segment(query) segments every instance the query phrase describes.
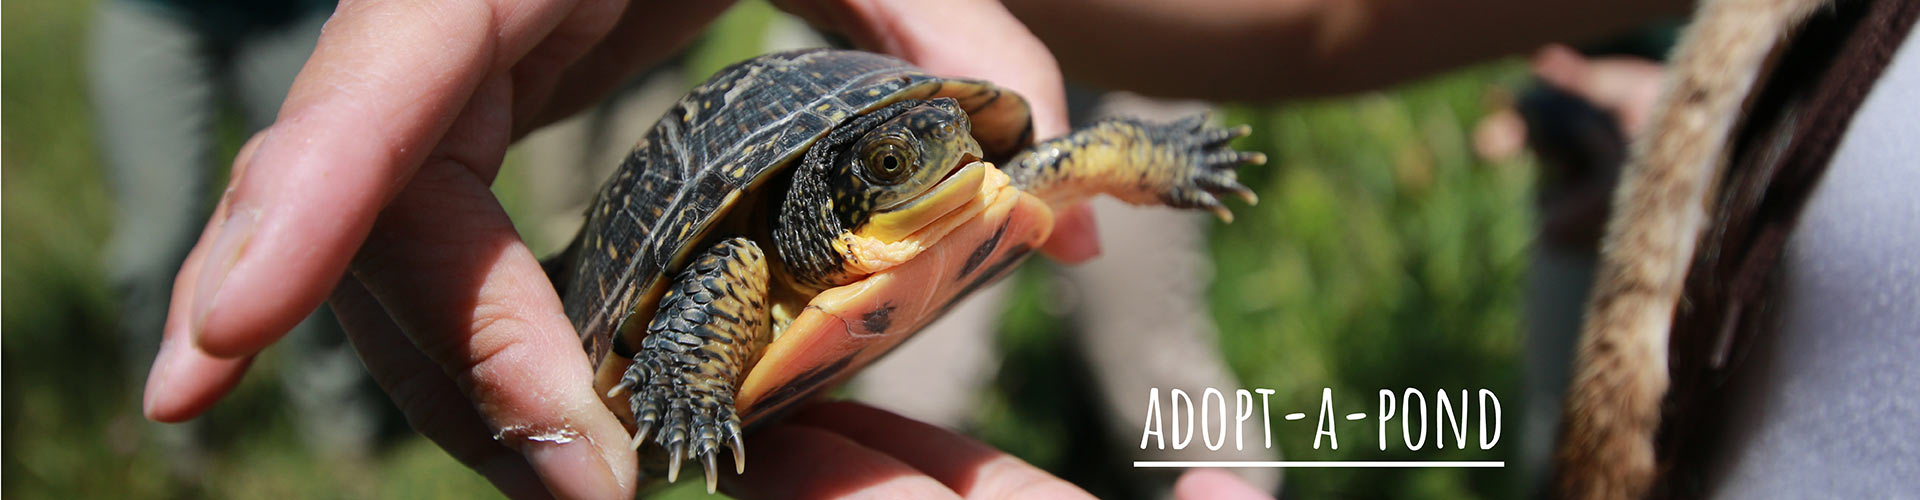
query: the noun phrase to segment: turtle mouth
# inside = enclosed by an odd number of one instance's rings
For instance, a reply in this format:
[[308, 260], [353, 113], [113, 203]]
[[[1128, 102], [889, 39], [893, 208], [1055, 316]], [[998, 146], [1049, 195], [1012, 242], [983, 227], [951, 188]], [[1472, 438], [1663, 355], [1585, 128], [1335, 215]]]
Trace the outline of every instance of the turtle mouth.
[[993, 167], [972, 153], [965, 153], [951, 170], [936, 183], [917, 194], [877, 208], [857, 232], [859, 236], [890, 242], [903, 241], [965, 206], [979, 194], [988, 169]]
[[843, 253], [848, 276], [865, 276], [880, 272], [909, 261], [940, 242], [955, 230], [1009, 199], [1008, 192], [1019, 192], [1010, 186], [1010, 178], [989, 163], [968, 155], [960, 167], [948, 173], [947, 177], [909, 202], [872, 215], [867, 224], [843, 234], [835, 246]]

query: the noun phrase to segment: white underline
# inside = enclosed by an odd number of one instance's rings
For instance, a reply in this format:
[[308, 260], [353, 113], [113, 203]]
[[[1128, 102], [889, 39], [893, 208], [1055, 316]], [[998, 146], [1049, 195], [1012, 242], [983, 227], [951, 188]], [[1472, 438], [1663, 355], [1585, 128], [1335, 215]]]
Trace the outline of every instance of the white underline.
[[1505, 461], [1134, 461], [1133, 466], [1137, 468], [1505, 468]]

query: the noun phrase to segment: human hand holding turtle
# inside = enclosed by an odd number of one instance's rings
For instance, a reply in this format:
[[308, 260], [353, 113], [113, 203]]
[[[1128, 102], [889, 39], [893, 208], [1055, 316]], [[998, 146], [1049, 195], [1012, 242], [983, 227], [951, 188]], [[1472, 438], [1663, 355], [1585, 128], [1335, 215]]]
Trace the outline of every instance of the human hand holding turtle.
[[[690, 39], [725, 3], [531, 2], [345, 2], [337, 10], [272, 127], [251, 139], [236, 159], [230, 186], [176, 281], [161, 352], [154, 362], [143, 404], [147, 417], [176, 422], [198, 416], [234, 386], [256, 353], [274, 342], [324, 299], [330, 299], [369, 369], [418, 430], [512, 496], [611, 497], [634, 489], [637, 468], [626, 430], [593, 393], [589, 364], [550, 284], [488, 189], [510, 140], [588, 105], [618, 83]], [[871, 44], [880, 44], [937, 71], [971, 74], [1019, 89], [1035, 102], [1037, 135], [1045, 137], [1065, 130], [1057, 70], [1039, 43], [993, 2], [869, 6], [795, 0], [782, 6]], [[1049, 249], [1070, 260], [1090, 256], [1091, 225], [1062, 222]], [[924, 43], [950, 34], [907, 13], [969, 26], [984, 43], [962, 46]]]
[[722, 69], [682, 98], [636, 144], [587, 210], [587, 220], [570, 247], [547, 265], [611, 409], [632, 426], [645, 477], [676, 481], [689, 461], [702, 472], [711, 492], [722, 461], [746, 471], [745, 431], [835, 385], [916, 333], [963, 297], [1006, 275], [1050, 235], [1055, 213], [1102, 193], [1136, 204], [1208, 210], [1230, 221], [1223, 197], [1255, 198], [1237, 179], [1238, 166], [1264, 163], [1264, 154], [1232, 150], [1230, 140], [1250, 133], [1248, 127], [1218, 128], [1199, 115], [1169, 124], [1110, 118], [1033, 145], [1031, 111], [1024, 97], [992, 82], [935, 75], [895, 58], [859, 51], [805, 50], [763, 55]]

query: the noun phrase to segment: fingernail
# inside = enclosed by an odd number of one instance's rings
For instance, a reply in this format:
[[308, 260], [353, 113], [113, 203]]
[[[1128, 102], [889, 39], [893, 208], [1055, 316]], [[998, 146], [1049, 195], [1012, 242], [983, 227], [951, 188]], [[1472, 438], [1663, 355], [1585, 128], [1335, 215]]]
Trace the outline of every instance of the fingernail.
[[214, 308], [225, 280], [242, 255], [256, 228], [261, 211], [242, 202], [233, 202], [229, 207], [226, 219], [220, 222], [215, 241], [209, 249], [200, 274], [195, 284], [195, 293], [190, 332], [197, 343], [202, 334], [208, 314]]
[[621, 492], [610, 467], [602, 457], [598, 450], [583, 438], [545, 440], [531, 439], [524, 444], [522, 450], [535, 471], [539, 474], [549, 490], [558, 498], [617, 498]]
[[271, 139], [274, 129], [272, 125], [257, 133], [242, 145], [235, 157], [232, 169], [229, 175], [229, 186], [238, 186], [253, 163], [252, 159], [261, 148], [265, 144]]
[[164, 381], [171, 369], [171, 353], [175, 348], [176, 342], [170, 339], [164, 339], [161, 343], [152, 365], [143, 390], [142, 409], [145, 416], [150, 419], [156, 419], [156, 400], [159, 393], [159, 388], [164, 386]]

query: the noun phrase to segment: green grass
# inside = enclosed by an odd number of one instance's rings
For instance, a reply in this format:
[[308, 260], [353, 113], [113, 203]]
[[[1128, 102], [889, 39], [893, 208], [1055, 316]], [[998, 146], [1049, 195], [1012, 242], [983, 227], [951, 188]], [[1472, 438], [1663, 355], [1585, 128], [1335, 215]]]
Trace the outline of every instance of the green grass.
[[[1281, 106], [1232, 108], [1225, 121], [1252, 124], [1258, 132], [1240, 145], [1270, 155], [1270, 167], [1247, 170], [1245, 181], [1261, 193], [1262, 205], [1236, 208], [1238, 222], [1210, 229], [1214, 274], [1208, 294], [1227, 360], [1243, 386], [1276, 389], [1275, 407], [1317, 408], [1319, 388], [1331, 387], [1342, 405], [1368, 405], [1377, 388], [1490, 388], [1503, 397], [1507, 425], [1498, 452], [1376, 452], [1369, 427], [1343, 426], [1341, 451], [1312, 450], [1310, 432], [1277, 432], [1278, 444], [1289, 459], [1513, 459], [1519, 427], [1518, 369], [1520, 288], [1531, 229], [1532, 165], [1483, 163], [1468, 151], [1469, 130], [1485, 111], [1488, 89], [1517, 82], [1518, 67], [1498, 65], [1444, 76], [1383, 93]], [[338, 497], [461, 498], [492, 494], [484, 481], [417, 436], [380, 449], [372, 463], [341, 464], [318, 458], [294, 436], [285, 400], [270, 375], [278, 363], [271, 350], [240, 390], [210, 415], [208, 472], [198, 479], [174, 479], [149, 424], [138, 417], [138, 381], [149, 360], [119, 359], [112, 301], [102, 281], [101, 249], [109, 229], [108, 201], [92, 139], [81, 63], [91, 4], [87, 2], [6, 2], [0, 90], [0, 178], [0, 242], [0, 306], [4, 311], [4, 496], [16, 498], [334, 498]], [[1124, 495], [1115, 477], [1132, 473], [1088, 426], [1094, 405], [1060, 395], [1088, 393], [1058, 332], [1067, 326], [1038, 305], [1043, 274], [1027, 269], [1000, 336], [1008, 360], [994, 392], [983, 397], [976, 436], [1106, 495]], [[1388, 470], [1295, 469], [1287, 475], [1287, 493], [1308, 498], [1464, 498], [1516, 496], [1518, 481], [1512, 470]], [[759, 36], [745, 36], [772, 15], [764, 4], [749, 3], [693, 54], [692, 67], [711, 70], [756, 49]], [[510, 207], [518, 206], [512, 186], [501, 186]]]

